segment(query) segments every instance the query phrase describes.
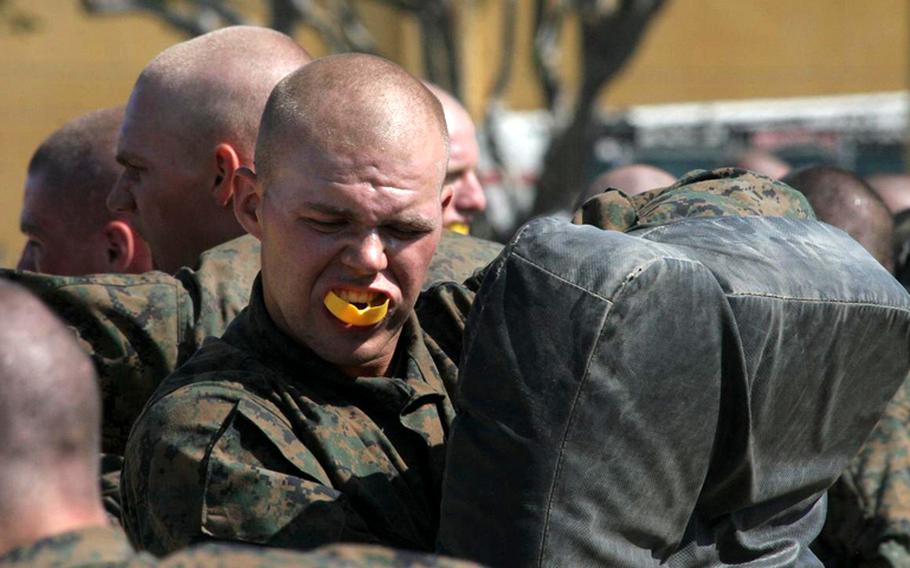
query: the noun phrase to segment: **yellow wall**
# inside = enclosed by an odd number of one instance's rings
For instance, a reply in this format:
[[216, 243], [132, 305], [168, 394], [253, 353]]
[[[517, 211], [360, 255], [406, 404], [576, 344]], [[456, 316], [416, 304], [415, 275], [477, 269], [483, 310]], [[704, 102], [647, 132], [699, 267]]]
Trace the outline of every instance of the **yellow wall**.
[[[905, 89], [910, 67], [907, 24], [910, 20], [910, 5], [903, 0], [670, 0], [627, 69], [605, 96], [605, 104], [614, 108], [634, 104], [736, 98], [800, 96]], [[33, 33], [15, 34], [0, 30], [0, 120], [0, 265], [12, 264], [23, 241], [17, 232], [24, 171], [30, 154], [45, 136], [74, 116], [99, 107], [123, 104], [138, 72], [158, 51], [184, 38], [149, 16], [86, 17], [74, 0], [18, 0], [18, 6], [38, 16], [39, 26]], [[491, 87], [499, 55], [499, 36], [503, 2], [496, 0], [461, 0], [459, 19], [467, 101], [475, 116], [481, 115], [483, 98]], [[383, 52], [415, 73], [420, 68], [419, 33], [413, 20], [372, 0], [360, 0], [359, 5]], [[513, 109], [537, 108], [540, 98], [528, 48], [532, 23], [531, 0], [519, 0], [517, 50], [508, 96]], [[564, 59], [567, 77], [574, 81], [577, 56], [568, 24]], [[325, 53], [312, 33], [302, 32], [297, 38], [317, 56]], [[235, 0], [235, 4], [253, 6], [256, 0]]]

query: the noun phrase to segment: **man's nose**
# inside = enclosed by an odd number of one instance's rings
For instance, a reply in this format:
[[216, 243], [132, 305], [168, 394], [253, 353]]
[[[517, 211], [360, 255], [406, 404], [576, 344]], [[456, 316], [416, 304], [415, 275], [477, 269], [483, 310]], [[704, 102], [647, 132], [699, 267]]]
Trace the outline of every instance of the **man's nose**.
[[388, 264], [385, 248], [385, 244], [377, 231], [373, 230], [352, 240], [346, 247], [342, 257], [342, 262], [358, 276], [374, 274], [386, 269]]
[[108, 194], [106, 202], [107, 207], [111, 212], [118, 213], [133, 213], [136, 209], [136, 203], [128, 186], [129, 182], [125, 179], [125, 175], [121, 174]]
[[455, 204], [456, 208], [459, 212], [472, 214], [481, 212], [485, 209], [487, 204], [485, 195], [482, 187], [474, 171], [469, 171], [466, 176], [464, 182], [458, 189], [455, 198]]

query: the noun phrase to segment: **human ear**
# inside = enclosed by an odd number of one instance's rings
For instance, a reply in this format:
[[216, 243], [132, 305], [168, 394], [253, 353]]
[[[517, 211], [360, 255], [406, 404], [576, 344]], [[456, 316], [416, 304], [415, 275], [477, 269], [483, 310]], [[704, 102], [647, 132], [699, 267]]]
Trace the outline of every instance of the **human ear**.
[[126, 222], [119, 220], [107, 222], [103, 229], [103, 233], [105, 248], [105, 261], [108, 267], [106, 272], [115, 273], [126, 273], [134, 258], [137, 244], [133, 230]]
[[241, 167], [236, 171], [234, 196], [233, 205], [235, 217], [248, 233], [260, 240], [262, 234], [259, 211], [262, 202], [261, 187], [256, 174], [247, 167]]
[[212, 189], [212, 196], [216, 203], [220, 207], [225, 207], [230, 203], [235, 191], [234, 185], [237, 171], [240, 166], [239, 158], [234, 148], [230, 144], [222, 143], [215, 147], [216, 175]]

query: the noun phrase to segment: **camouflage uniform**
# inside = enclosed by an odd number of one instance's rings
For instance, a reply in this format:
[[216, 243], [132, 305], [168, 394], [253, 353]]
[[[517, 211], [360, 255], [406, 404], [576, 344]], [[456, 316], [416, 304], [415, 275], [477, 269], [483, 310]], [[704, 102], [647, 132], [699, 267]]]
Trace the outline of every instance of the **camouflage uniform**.
[[908, 379], [890, 402], [883, 416], [859, 453], [829, 492], [829, 512], [826, 524], [815, 546], [818, 556], [829, 566], [910, 566], [910, 381]]
[[162, 383], [137, 421], [127, 446], [122, 485], [124, 527], [136, 545], [159, 556], [205, 538], [256, 543], [304, 549], [339, 541], [375, 542], [399, 548], [432, 550], [438, 519], [439, 491], [443, 469], [445, 440], [454, 412], [449, 397], [455, 383], [463, 317], [471, 302], [472, 292], [454, 285], [435, 289], [420, 300], [430, 328], [445, 330], [438, 341], [423, 330], [415, 313], [404, 326], [390, 377], [350, 378], [283, 334], [273, 323], [264, 306], [261, 283], [257, 279], [249, 305], [230, 326], [222, 338], [210, 340], [187, 363]]
[[665, 224], [680, 220], [700, 217], [749, 216], [783, 217], [794, 219], [816, 219], [811, 207], [802, 194], [784, 183], [743, 169], [728, 167], [711, 171], [697, 170], [687, 173], [672, 185], [628, 197], [618, 189], [610, 189], [587, 200], [575, 214], [573, 222], [579, 224], [590, 224], [602, 229], [626, 232], [639, 228]]
[[108, 527], [95, 527], [69, 532], [42, 539], [35, 543], [15, 549], [0, 557], [0, 568], [41, 568], [45, 567], [64, 568], [198, 568], [235, 567], [282, 568], [286, 567], [317, 568], [388, 567], [393, 568], [466, 568], [477, 567], [474, 563], [437, 556], [419, 554], [374, 546], [358, 545], [336, 545], [324, 547], [307, 554], [255, 547], [212, 544], [190, 548], [160, 560], [145, 553], [135, 553], [121, 530]]
[[370, 545], [345, 544], [325, 546], [305, 554], [257, 547], [207, 544], [182, 551], [163, 560], [158, 566], [170, 568], [232, 568], [236, 566], [267, 568], [292, 567], [309, 568], [477, 568], [477, 564], [445, 557], [411, 552]]
[[[73, 328], [82, 346], [93, 359], [100, 378], [104, 416], [102, 430], [102, 487], [107, 511], [115, 518], [119, 507], [119, 465], [132, 424], [160, 381], [196, 351], [206, 337], [221, 335], [229, 323], [247, 303], [251, 286], [260, 266], [260, 244], [253, 236], [245, 235], [202, 253], [196, 269], [183, 268], [173, 276], [158, 272], [135, 275], [95, 275], [83, 277], [65, 277], [0, 270], [0, 277], [18, 282], [33, 291]], [[502, 245], [445, 231], [429, 269], [427, 283], [463, 280], [495, 258]]]
[[68, 532], [42, 539], [32, 544], [17, 548], [0, 557], [0, 567], [8, 568], [19, 567], [26, 568], [49, 567], [78, 567], [83, 568], [100, 567], [149, 567], [155, 565], [154, 559], [146, 554], [136, 554], [120, 529], [111, 527], [94, 527], [86, 529]]

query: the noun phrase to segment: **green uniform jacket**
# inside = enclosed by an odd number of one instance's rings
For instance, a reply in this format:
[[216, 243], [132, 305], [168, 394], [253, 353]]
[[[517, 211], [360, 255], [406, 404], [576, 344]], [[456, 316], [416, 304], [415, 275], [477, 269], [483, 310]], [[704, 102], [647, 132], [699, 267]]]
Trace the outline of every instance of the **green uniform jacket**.
[[433, 329], [443, 330], [438, 340], [423, 329], [415, 313], [404, 326], [390, 376], [352, 379], [282, 333], [269, 318], [257, 280], [249, 307], [238, 316], [221, 339], [210, 339], [187, 363], [162, 383], [135, 424], [127, 449], [121, 487], [124, 525], [134, 544], [159, 556], [207, 538], [306, 549], [338, 541], [374, 542], [398, 548], [432, 550], [436, 534], [445, 442], [454, 413], [450, 398], [455, 386], [461, 331], [474, 293], [457, 285], [440, 286], [425, 294], [419, 312]]
[[32, 544], [15, 549], [0, 557], [0, 567], [5, 568], [194, 568], [291, 568], [354, 568], [358, 567], [387, 568], [470, 568], [478, 566], [470, 562], [368, 545], [332, 545], [304, 554], [287, 551], [257, 547], [243, 547], [221, 544], [211, 544], [190, 548], [160, 560], [145, 553], [135, 553], [121, 530], [110, 527], [94, 527], [69, 532], [42, 539]]
[[[246, 235], [204, 252], [196, 269], [183, 268], [173, 276], [160, 272], [151, 272], [139, 275], [94, 275], [83, 277], [61, 277], [0, 269], [0, 277], [18, 282], [42, 298], [75, 332], [84, 348], [94, 361], [100, 378], [104, 412], [102, 432], [103, 452], [121, 456], [133, 422], [160, 381], [190, 357], [208, 336], [221, 336], [229, 323], [248, 302], [251, 286], [260, 267], [260, 244], [254, 237]], [[462, 281], [492, 260], [502, 248], [499, 244], [445, 231], [429, 269], [427, 282]]]

